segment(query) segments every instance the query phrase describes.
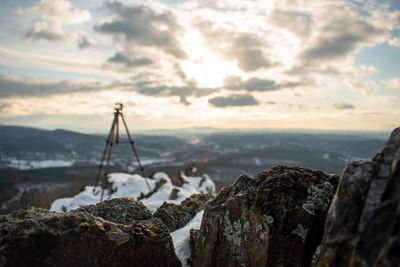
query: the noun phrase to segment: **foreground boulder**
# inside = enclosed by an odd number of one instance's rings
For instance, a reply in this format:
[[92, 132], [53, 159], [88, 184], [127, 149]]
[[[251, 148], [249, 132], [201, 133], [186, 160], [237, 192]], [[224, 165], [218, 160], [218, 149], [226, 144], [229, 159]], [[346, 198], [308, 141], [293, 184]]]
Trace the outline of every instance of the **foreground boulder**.
[[396, 128], [393, 132], [381, 152], [372, 160], [355, 162], [349, 165], [344, 169], [336, 195], [327, 217], [323, 242], [320, 251], [319, 266], [400, 266], [400, 144], [400, 128]]
[[175, 254], [173, 244], [168, 230], [160, 220], [152, 217], [146, 207], [132, 199], [114, 199], [67, 213], [59, 213], [37, 208], [16, 211], [8, 215], [0, 216], [0, 266], [148, 266], [182, 266]]
[[159, 218], [169, 229], [172, 232], [186, 225], [197, 213], [205, 208], [206, 202], [213, 196], [210, 194], [194, 194], [180, 203], [180, 205], [164, 202], [162, 206], [154, 213], [154, 217]]
[[208, 203], [204, 213], [200, 230], [191, 230], [192, 257], [190, 262], [195, 266], [309, 266], [316, 247], [321, 242], [323, 231], [323, 224], [327, 211], [335, 192], [338, 180], [337, 176], [324, 174], [323, 172], [299, 167], [277, 166], [270, 170], [260, 173], [253, 179], [243, 175], [238, 178], [233, 184], [223, 189], [216, 198]]

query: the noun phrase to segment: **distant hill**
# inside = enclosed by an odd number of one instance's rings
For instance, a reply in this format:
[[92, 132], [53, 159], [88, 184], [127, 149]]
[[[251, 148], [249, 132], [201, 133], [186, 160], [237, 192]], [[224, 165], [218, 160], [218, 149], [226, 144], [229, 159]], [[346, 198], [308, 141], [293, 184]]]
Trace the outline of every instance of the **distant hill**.
[[[383, 133], [357, 132], [348, 132], [308, 131], [298, 132], [290, 131], [244, 130], [236, 131], [232, 129], [224, 131], [215, 131], [211, 128], [193, 128], [178, 134], [174, 130], [159, 132], [169, 135], [159, 135], [155, 132], [150, 135], [133, 135], [135, 145], [147, 173], [155, 171], [163, 171], [172, 175], [183, 166], [194, 163], [202, 162], [204, 169], [214, 180], [231, 181], [241, 174], [253, 175], [278, 164], [298, 165], [322, 170], [326, 172], [339, 174], [347, 163], [354, 160], [370, 158], [374, 156], [383, 145], [387, 136]], [[19, 169], [40, 168], [70, 166], [74, 173], [79, 172], [78, 166], [91, 166], [94, 171], [104, 150], [106, 136], [85, 134], [64, 130], [56, 130], [50, 131], [24, 127], [12, 126], [0, 126], [0, 168], [15, 168]], [[134, 171], [137, 167], [137, 163], [130, 146], [126, 143], [113, 147], [113, 154], [111, 162], [115, 170]], [[121, 139], [128, 140], [122, 136]]]
[[[26, 127], [14, 126], [8, 126], [0, 125], [0, 152], [6, 155], [12, 155], [16, 154], [21, 156], [21, 154], [38, 153], [64, 154], [74, 153], [81, 156], [90, 155], [101, 155], [104, 149], [107, 136], [84, 134], [67, 130], [57, 129], [52, 131]], [[155, 151], [159, 152], [159, 150], [168, 149], [173, 149], [184, 146], [186, 142], [176, 137], [166, 136], [133, 135], [134, 142], [141, 145], [136, 147], [143, 155], [153, 155]], [[129, 145], [119, 145], [122, 154], [132, 153], [131, 149]], [[120, 141], [128, 141], [127, 137], [121, 134]]]
[[86, 147], [100, 144], [104, 137], [84, 134], [59, 129], [51, 131], [25, 127], [15, 126], [4, 126], [0, 125], [0, 151], [7, 154], [12, 153], [18, 153], [32, 151], [42, 153], [66, 153], [72, 148], [77, 148], [81, 145]]

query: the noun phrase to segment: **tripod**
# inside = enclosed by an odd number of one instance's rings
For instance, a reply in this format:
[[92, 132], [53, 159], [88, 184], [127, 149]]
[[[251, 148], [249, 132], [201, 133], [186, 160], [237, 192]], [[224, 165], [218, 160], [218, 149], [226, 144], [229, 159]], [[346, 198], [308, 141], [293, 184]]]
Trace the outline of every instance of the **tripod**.
[[[151, 188], [145, 176], [144, 169], [142, 165], [137, 152], [134, 145], [134, 142], [128, 130], [124, 117], [122, 113], [123, 105], [122, 103], [116, 103], [116, 107], [114, 107], [114, 118], [112, 124], [111, 129], [107, 138], [106, 143], [105, 149], [102, 156], [95, 182], [95, 188], [98, 184], [102, 173], [103, 168], [103, 164], [106, 158], [106, 164], [104, 169], [104, 173], [101, 184], [102, 189], [100, 201], [103, 201], [104, 189], [108, 189], [109, 195], [112, 191], [111, 185], [108, 181], [109, 168], [113, 145], [121, 143], [130, 143], [134, 154], [136, 158], [142, 175], [145, 179], [145, 180], [150, 192]], [[129, 141], [119, 141], [119, 118], [121, 118], [127, 134]], [[93, 193], [95, 190], [93, 188]]]

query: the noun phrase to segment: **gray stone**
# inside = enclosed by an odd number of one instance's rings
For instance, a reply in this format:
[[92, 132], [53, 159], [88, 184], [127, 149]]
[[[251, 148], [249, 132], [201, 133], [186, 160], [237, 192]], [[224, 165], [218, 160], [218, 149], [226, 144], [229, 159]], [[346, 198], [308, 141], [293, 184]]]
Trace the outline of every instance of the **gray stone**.
[[[88, 208], [80, 208], [89, 212], [77, 211], [66, 213], [58, 213], [36, 208], [16, 211], [8, 215], [0, 216], [0, 266], [6, 266], [182, 266], [175, 254], [173, 244], [168, 230], [159, 219], [150, 217], [143, 209], [142, 204], [129, 200], [111, 200]], [[133, 211], [132, 214], [122, 216], [118, 215], [118, 211], [114, 211], [116, 203], [125, 203], [121, 213]], [[98, 213], [97, 217], [87, 212]], [[106, 210], [109, 203], [112, 210]], [[110, 220], [106, 220], [98, 216], [103, 216]], [[111, 218], [113, 214], [117, 214], [115, 218]], [[128, 203], [134, 207], [129, 208]], [[135, 211], [141, 212], [135, 215]]]
[[213, 197], [209, 194], [206, 195], [202, 194], [195, 194], [185, 199], [180, 205], [176, 205], [171, 203], [164, 202], [162, 206], [156, 210], [153, 217], [159, 218], [168, 228], [171, 232], [176, 230], [184, 226], [200, 211], [204, 209], [207, 201]]
[[325, 174], [319, 171], [298, 167], [292, 167], [279, 165], [259, 174], [253, 179], [242, 174], [232, 185], [226, 187], [218, 194], [216, 198], [208, 203], [205, 210], [200, 230], [191, 230], [191, 236], [192, 256], [190, 260], [193, 266], [309, 266], [315, 251], [322, 238], [325, 216], [336, 189], [338, 177]]
[[319, 266], [400, 266], [400, 166], [399, 162], [400, 154], [400, 128], [396, 128], [379, 154], [372, 160], [352, 163], [346, 167], [341, 177], [339, 187], [327, 217], [323, 241], [320, 251]]
[[146, 220], [152, 218], [152, 214], [142, 202], [138, 202], [131, 198], [118, 198], [114, 199], [106, 200], [105, 201], [92, 205], [83, 206], [70, 212], [74, 213], [81, 212], [86, 212], [96, 216], [112, 222], [117, 223], [128, 225], [133, 223], [136, 221]]

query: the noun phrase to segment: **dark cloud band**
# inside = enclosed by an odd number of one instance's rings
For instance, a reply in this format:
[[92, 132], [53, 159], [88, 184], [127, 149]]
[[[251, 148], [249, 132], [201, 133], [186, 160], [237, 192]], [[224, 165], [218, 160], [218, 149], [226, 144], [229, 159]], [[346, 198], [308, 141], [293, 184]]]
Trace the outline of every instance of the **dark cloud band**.
[[20, 76], [0, 75], [0, 98], [4, 98], [34, 96], [48, 96], [52, 95], [79, 92], [96, 91], [105, 89], [105, 86], [99, 82], [74, 82], [67, 80], [57, 81], [45, 79], [31, 78], [24, 76]]
[[215, 107], [224, 108], [231, 106], [237, 106], [235, 107], [258, 105], [259, 103], [252, 95], [248, 94], [233, 94], [235, 95], [230, 95], [226, 97], [222, 97], [222, 96], [209, 99], [208, 103]]

